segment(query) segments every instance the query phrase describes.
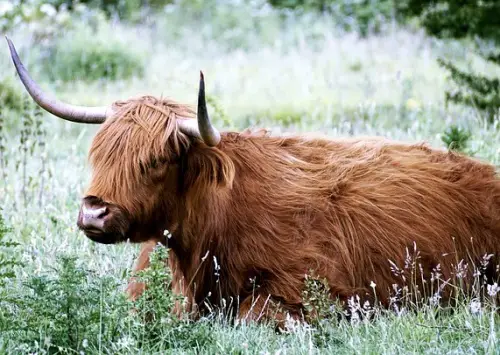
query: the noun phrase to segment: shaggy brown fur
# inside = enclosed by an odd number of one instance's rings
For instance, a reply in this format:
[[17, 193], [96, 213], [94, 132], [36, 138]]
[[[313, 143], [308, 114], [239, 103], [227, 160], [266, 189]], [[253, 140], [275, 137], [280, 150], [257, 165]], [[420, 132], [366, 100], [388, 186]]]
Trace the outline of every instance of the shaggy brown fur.
[[[486, 273], [491, 277], [500, 254], [500, 180], [493, 166], [457, 154], [434, 150], [422, 144], [410, 145], [375, 138], [341, 139], [336, 140], [298, 137], [269, 137], [265, 131], [222, 134], [222, 140], [216, 148], [209, 148], [199, 140], [186, 136], [177, 129], [176, 120], [192, 118], [193, 112], [185, 106], [151, 97], [116, 103], [116, 114], [104, 124], [94, 139], [90, 152], [94, 175], [84, 203], [114, 207], [101, 235], [90, 234], [91, 239], [109, 243], [124, 241], [146, 242], [136, 268], [146, 268], [148, 255], [156, 241], [169, 244], [175, 284], [183, 284], [177, 288], [202, 312], [207, 304], [219, 306], [222, 298], [241, 304], [242, 317], [251, 309], [254, 286], [249, 280], [254, 279], [259, 286], [253, 297], [259, 297], [250, 314], [258, 316], [268, 297], [296, 315], [303, 309], [301, 296], [305, 274], [311, 270], [328, 281], [333, 296], [344, 300], [356, 293], [366, 297], [372, 295], [371, 281], [376, 282], [377, 299], [387, 305], [393, 284], [402, 282], [391, 270], [389, 260], [402, 268], [405, 263], [407, 247], [412, 252], [415, 244], [419, 252], [419, 262], [427, 280], [432, 269], [440, 264], [442, 279], [452, 279], [455, 274], [454, 266], [463, 258], [469, 265], [467, 281], [471, 281], [472, 263], [478, 265], [484, 254], [495, 254]], [[131, 283], [129, 291], [133, 298], [142, 292], [142, 286]], [[166, 228], [173, 234], [167, 242], [162, 234]]]

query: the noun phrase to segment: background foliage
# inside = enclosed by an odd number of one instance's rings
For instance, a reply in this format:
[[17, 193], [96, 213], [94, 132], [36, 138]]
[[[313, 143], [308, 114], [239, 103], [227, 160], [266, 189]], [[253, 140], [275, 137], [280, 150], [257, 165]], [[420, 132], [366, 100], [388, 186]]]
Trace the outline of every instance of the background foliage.
[[[409, 142], [427, 141], [434, 146], [457, 151], [500, 165], [500, 132], [496, 110], [487, 111], [497, 92], [498, 67], [486, 57], [494, 58], [495, 48], [495, 23], [486, 26], [489, 13], [477, 6], [497, 6], [488, 1], [432, 2], [373, 0], [288, 1], [242, 0], [110, 1], [0, 0], [0, 26], [13, 40], [28, 70], [44, 89], [73, 104], [101, 105], [143, 94], [159, 95], [195, 105], [199, 69], [206, 75], [209, 108], [216, 125], [222, 129], [269, 128], [275, 134], [318, 132], [333, 137], [376, 135]], [[324, 315], [324, 319], [306, 324], [289, 320], [286, 332], [276, 333], [272, 324], [263, 325], [232, 323], [227, 313], [215, 311], [197, 322], [174, 318], [170, 312], [177, 298], [169, 291], [170, 271], [164, 267], [167, 256], [165, 248], [158, 248], [151, 267], [140, 276], [152, 284], [147, 294], [132, 305], [123, 294], [137, 251], [137, 245], [102, 246], [88, 240], [74, 226], [79, 204], [90, 177], [86, 153], [97, 127], [64, 122], [36, 108], [19, 83], [5, 45], [0, 47], [0, 205], [0, 242], [0, 353], [131, 353], [305, 353], [498, 353], [500, 332], [498, 306], [498, 283], [485, 284], [478, 280], [473, 294], [458, 294], [455, 312], [438, 303], [413, 304], [405, 284], [396, 285], [393, 306], [388, 310], [351, 299], [348, 309], [355, 317], [348, 318], [338, 304], [327, 297], [328, 285], [313, 275], [307, 276], [303, 295], [307, 310]], [[409, 266], [418, 267], [418, 259], [408, 254], [408, 265], [400, 265], [402, 274], [413, 272]], [[458, 101], [454, 105], [451, 94], [474, 99]], [[492, 81], [475, 82], [475, 72]], [[434, 17], [433, 11], [448, 10]]]
[[439, 38], [468, 39], [473, 41], [476, 52], [482, 59], [497, 66], [497, 75], [491, 77], [467, 70], [462, 69], [450, 60], [440, 59], [439, 63], [449, 71], [452, 80], [457, 86], [457, 90], [447, 91], [446, 96], [447, 101], [463, 104], [476, 108], [486, 113], [488, 119], [491, 123], [498, 118], [500, 106], [500, 81], [498, 73], [500, 69], [500, 2], [493, 0], [472, 0], [462, 1], [456, 0], [426, 1], [409, 0], [402, 8], [403, 13], [420, 17], [422, 25], [429, 34]]

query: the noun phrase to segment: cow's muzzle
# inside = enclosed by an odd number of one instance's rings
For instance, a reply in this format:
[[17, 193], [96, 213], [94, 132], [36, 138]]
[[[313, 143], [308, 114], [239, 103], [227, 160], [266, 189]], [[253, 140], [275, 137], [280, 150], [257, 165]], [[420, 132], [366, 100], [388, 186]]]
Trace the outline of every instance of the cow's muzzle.
[[93, 196], [88, 196], [83, 199], [79, 213], [77, 223], [78, 228], [82, 230], [87, 237], [93, 241], [104, 244], [113, 244], [126, 240], [126, 235], [129, 228], [129, 223], [125, 213], [117, 206], [103, 202], [100, 198]]

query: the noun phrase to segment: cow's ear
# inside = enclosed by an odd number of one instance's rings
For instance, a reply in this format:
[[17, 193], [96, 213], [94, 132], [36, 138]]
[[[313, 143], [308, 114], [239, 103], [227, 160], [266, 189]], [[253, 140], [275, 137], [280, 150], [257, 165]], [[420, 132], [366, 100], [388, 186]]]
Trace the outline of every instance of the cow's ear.
[[229, 156], [222, 151], [216, 148], [206, 149], [198, 149], [194, 147], [185, 154], [181, 160], [181, 172], [180, 177], [182, 180], [182, 185], [185, 190], [196, 186], [205, 188], [232, 187], [235, 172], [235, 168], [233, 163]]

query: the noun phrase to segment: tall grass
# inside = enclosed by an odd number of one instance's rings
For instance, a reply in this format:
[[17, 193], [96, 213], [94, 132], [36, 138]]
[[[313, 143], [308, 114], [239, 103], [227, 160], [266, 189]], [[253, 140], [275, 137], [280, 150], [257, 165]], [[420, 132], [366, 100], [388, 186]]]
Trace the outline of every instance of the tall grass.
[[[290, 320], [285, 334], [276, 333], [271, 325], [229, 324], [224, 315], [216, 313], [195, 323], [187, 320], [175, 321], [165, 312], [147, 322], [143, 316], [172, 308], [172, 295], [157, 290], [155, 307], [148, 308], [147, 303], [136, 305], [139, 313], [129, 313], [130, 305], [123, 298], [123, 292], [138, 246], [124, 244], [110, 247], [93, 243], [76, 230], [76, 219], [79, 203], [89, 179], [86, 151], [97, 128], [65, 122], [24, 104], [22, 110], [0, 108], [0, 177], [0, 201], [6, 224], [11, 228], [10, 237], [21, 245], [15, 260], [24, 265], [15, 267], [0, 295], [0, 349], [7, 353], [55, 353], [59, 352], [108, 353], [416, 353], [499, 353], [500, 322], [493, 285], [480, 285], [476, 294], [463, 297], [453, 313], [436, 304], [418, 304], [417, 312], [409, 311], [413, 304], [409, 302], [386, 311], [375, 305], [363, 305], [352, 299], [351, 307], [360, 317], [348, 317], [322, 297], [322, 284], [310, 279], [309, 306], [328, 316], [325, 321], [308, 325]], [[461, 44], [431, 40], [418, 31], [389, 26], [380, 34], [362, 38], [338, 29], [330, 19], [322, 17], [283, 15], [268, 8], [243, 7], [236, 11], [222, 5], [203, 20], [179, 7], [170, 7], [164, 15], [134, 27], [117, 22], [103, 23], [89, 36], [71, 36], [71, 31], [49, 39], [51, 47], [74, 41], [75, 48], [93, 47], [95, 38], [114, 38], [128, 45], [119, 49], [127, 55], [128, 48], [140, 48], [145, 70], [134, 76], [94, 81], [82, 80], [68, 81], [48, 79], [43, 65], [47, 47], [37, 44], [30, 28], [20, 28], [12, 36], [27, 67], [43, 88], [74, 104], [102, 105], [141, 94], [162, 95], [195, 105], [198, 71], [203, 69], [210, 98], [210, 109], [220, 129], [239, 129], [249, 126], [271, 127], [273, 133], [317, 132], [333, 137], [353, 135], [379, 135], [412, 142], [425, 140], [438, 147], [450, 141], [447, 129], [451, 124], [470, 133], [466, 148], [480, 158], [500, 165], [500, 132], [497, 126], [488, 126], [478, 113], [461, 107], [445, 105], [443, 92], [447, 85], [446, 74], [435, 61], [439, 55], [457, 57], [475, 67], [490, 71]], [[0, 68], [18, 94], [22, 92], [5, 45], [0, 47]], [[401, 285], [394, 296], [411, 298]], [[169, 281], [167, 273], [156, 279]], [[54, 60], [54, 74], [60, 69]]]

